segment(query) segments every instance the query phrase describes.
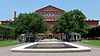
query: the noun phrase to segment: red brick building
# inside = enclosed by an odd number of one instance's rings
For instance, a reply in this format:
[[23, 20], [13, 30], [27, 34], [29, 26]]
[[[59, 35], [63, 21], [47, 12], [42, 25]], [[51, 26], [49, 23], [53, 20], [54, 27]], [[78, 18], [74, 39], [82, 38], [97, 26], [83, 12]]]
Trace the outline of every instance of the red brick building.
[[89, 19], [85, 21], [90, 27], [94, 27], [99, 25], [99, 22], [100, 20], [96, 20], [92, 19], [92, 20]]
[[[49, 25], [50, 23], [49, 29], [48, 28], [47, 34], [39, 34], [40, 38], [42, 38], [42, 36], [46, 35], [44, 36], [48, 35], [52, 35], [52, 34], [49, 30], [50, 29], [53, 27], [53, 24], [55, 20], [60, 19], [61, 13], [66, 12], [64, 10], [57, 8], [53, 6], [49, 5], [50, 6], [47, 6], [38, 10], [34, 11], [41, 14], [45, 17], [45, 20], [44, 21], [48, 23]], [[91, 27], [99, 25], [99, 20], [88, 20], [84, 19], [85, 22]], [[56, 35], [60, 37], [61, 34], [53, 34], [54, 35]]]
[[53, 27], [53, 25], [54, 21], [60, 18], [61, 14], [61, 13], [66, 12], [64, 10], [57, 8], [53, 6], [49, 5], [50, 6], [47, 6], [38, 10], [34, 11], [43, 15], [44, 15], [45, 19], [44, 21], [48, 23], [49, 24], [50, 24], [49, 28], [47, 32], [49, 34], [51, 34], [49, 30], [49, 29]]
[[[34, 11], [37, 13], [38, 13], [42, 14], [45, 18], [45, 20], [44, 21], [48, 23], [49, 24], [50, 24], [48, 31], [47, 30], [47, 34], [39, 34], [40, 37], [38, 38], [42, 38], [42, 36], [45, 36], [52, 35], [51, 31], [50, 33], [49, 29], [50, 29], [53, 27], [53, 24], [55, 20], [60, 19], [61, 13], [66, 12], [64, 10], [57, 8], [53, 6], [49, 5], [50, 6], [47, 6], [38, 10]], [[87, 19], [83, 20], [91, 27], [99, 25], [99, 20], [85, 20]], [[7, 23], [7, 24], [11, 21], [1, 21], [1, 23]], [[62, 34], [53, 34], [54, 35], [56, 35], [60, 37], [61, 39], [60, 35]], [[16, 16], [16, 10], [14, 13], [14, 19]]]
[[10, 24], [9, 23], [11, 22], [8, 20], [4, 21], [0, 21], [2, 23]]
[[[50, 6], [47, 6], [38, 10], [34, 11], [41, 14], [45, 16], [45, 20], [44, 21], [51, 25], [51, 28], [53, 26], [53, 22], [58, 19], [60, 18], [61, 13], [66, 12], [64, 10], [57, 8], [53, 6], [49, 5]], [[99, 25], [99, 20], [85, 20], [86, 23], [91, 27]], [[0, 21], [2, 23], [7, 23], [7, 24], [11, 21], [7, 20], [5, 21]], [[14, 11], [14, 17], [16, 17], [16, 11]]]
[[[41, 14], [45, 16], [45, 20], [47, 23], [52, 25], [54, 21], [60, 18], [61, 13], [66, 12], [64, 10], [57, 8], [53, 6], [49, 5], [50, 6], [47, 6], [38, 10], [34, 11]], [[99, 20], [86, 20], [85, 18], [85, 22], [91, 27], [99, 25]]]

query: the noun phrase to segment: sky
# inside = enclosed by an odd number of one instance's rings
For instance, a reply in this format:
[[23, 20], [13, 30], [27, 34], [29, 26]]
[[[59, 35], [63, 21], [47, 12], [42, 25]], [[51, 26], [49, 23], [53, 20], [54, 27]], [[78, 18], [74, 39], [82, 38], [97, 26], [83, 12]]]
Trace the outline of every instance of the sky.
[[3, 20], [8, 20], [13, 19], [13, 14], [15, 10], [17, 13], [17, 15], [21, 13], [25, 13], [26, 11], [26, 13], [33, 12], [39, 9], [47, 6], [50, 5], [54, 6], [61, 9], [65, 10], [66, 12], [71, 10], [78, 9], [80, 10], [86, 15], [87, 19], [91, 19], [100, 20], [100, 0], [0, 0], [0, 21]]

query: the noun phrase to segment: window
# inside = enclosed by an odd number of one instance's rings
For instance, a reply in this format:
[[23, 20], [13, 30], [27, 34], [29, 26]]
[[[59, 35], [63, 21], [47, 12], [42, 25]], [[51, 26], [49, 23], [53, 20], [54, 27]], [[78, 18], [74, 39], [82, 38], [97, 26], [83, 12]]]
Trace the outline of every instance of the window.
[[47, 9], [42, 9], [42, 11], [58, 11], [54, 8], [45, 8]]

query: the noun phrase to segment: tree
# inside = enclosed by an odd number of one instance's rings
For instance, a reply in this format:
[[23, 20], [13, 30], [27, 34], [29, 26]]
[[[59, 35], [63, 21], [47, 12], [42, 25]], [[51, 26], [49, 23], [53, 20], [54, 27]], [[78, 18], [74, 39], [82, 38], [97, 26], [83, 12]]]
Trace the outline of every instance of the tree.
[[47, 26], [46, 22], [42, 21], [44, 20], [44, 16], [40, 15], [42, 14], [36, 13], [22, 13], [24, 14], [19, 14], [17, 18], [16, 16], [16, 20], [17, 24], [15, 28], [15, 29], [18, 34], [22, 34], [28, 32], [33, 32], [34, 34], [38, 32], [38, 33], [42, 33], [47, 30], [48, 24]]
[[27, 32], [31, 32], [35, 34], [40, 33], [42, 33], [47, 30], [48, 26], [48, 23], [47, 25], [45, 21], [44, 23], [44, 16], [38, 13], [21, 13], [18, 15], [19, 16], [15, 18], [13, 22], [12, 20], [9, 24], [4, 24], [4, 23], [0, 25], [0, 37], [4, 37], [2, 38], [7, 37], [13, 37], [13, 38], [17, 37], [21, 34], [25, 34]]
[[72, 11], [70, 11], [71, 13], [71, 17], [72, 15], [74, 19], [75, 17], [77, 24], [78, 22], [79, 27], [78, 32], [79, 33], [83, 35], [83, 34], [87, 34], [88, 32], [89, 27], [84, 20], [86, 17], [82, 12], [77, 9], [76, 9]]
[[54, 24], [54, 28], [53, 26], [52, 32], [57, 33], [65, 33], [69, 34], [73, 32], [82, 34], [87, 33], [87, 31], [88, 27], [83, 19], [87, 17], [82, 13], [82, 12], [77, 9], [67, 12], [62, 13], [61, 18], [60, 16], [60, 20], [59, 18]]
[[100, 31], [100, 26], [97, 26], [89, 29], [89, 35], [88, 33], [89, 37], [100, 37], [100, 33], [99, 35]]
[[0, 25], [0, 38], [6, 39], [4, 38], [10, 37], [11, 39], [15, 37], [14, 32], [15, 28], [10, 27], [2, 25]]

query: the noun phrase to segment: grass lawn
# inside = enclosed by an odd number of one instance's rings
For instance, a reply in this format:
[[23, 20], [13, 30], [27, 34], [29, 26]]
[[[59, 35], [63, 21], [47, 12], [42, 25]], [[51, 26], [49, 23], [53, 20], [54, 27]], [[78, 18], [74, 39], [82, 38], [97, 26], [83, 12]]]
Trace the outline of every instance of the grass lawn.
[[3, 40], [5, 41], [0, 41], [0, 47], [2, 47], [14, 45], [20, 44], [20, 43], [16, 41], [18, 40]]
[[100, 40], [84, 40], [81, 42], [79, 43], [86, 44], [92, 46], [100, 47]]

